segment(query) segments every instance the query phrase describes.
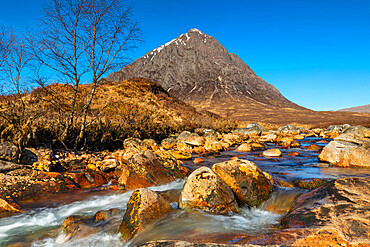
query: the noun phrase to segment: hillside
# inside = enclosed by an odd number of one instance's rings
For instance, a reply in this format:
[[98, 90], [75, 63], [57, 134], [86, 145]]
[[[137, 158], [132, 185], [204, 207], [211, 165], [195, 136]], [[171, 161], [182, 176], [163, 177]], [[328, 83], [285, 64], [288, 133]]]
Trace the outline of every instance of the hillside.
[[[232, 121], [228, 121], [206, 111], [200, 113], [162, 88], [158, 83], [145, 79], [136, 78], [116, 83], [102, 82], [97, 89], [96, 94], [88, 114], [89, 125], [86, 134], [86, 149], [98, 149], [107, 148], [112, 149], [122, 147], [123, 140], [129, 137], [135, 137], [143, 139], [148, 138], [159, 140], [172, 134], [187, 129], [191, 130], [200, 127], [216, 129], [221, 131], [228, 130], [236, 125]], [[0, 98], [1, 116], [6, 114], [18, 117], [13, 122], [21, 123], [21, 126], [12, 125], [0, 118], [0, 131], [2, 140], [16, 138], [19, 132], [27, 126], [29, 132], [27, 137], [29, 145], [39, 145], [50, 144], [57, 147], [62, 145], [60, 138], [63, 123], [68, 115], [71, 103], [72, 87], [62, 84], [53, 84], [44, 88], [39, 88], [23, 96], [23, 101], [26, 106], [25, 114], [20, 114], [20, 106], [17, 102], [9, 108], [9, 102], [13, 104], [11, 96]], [[80, 86], [80, 92], [77, 99], [79, 112], [91, 89], [90, 84]], [[73, 143], [78, 133], [79, 120], [76, 120], [76, 129], [72, 129], [70, 137], [63, 145], [70, 147]], [[62, 104], [63, 112], [59, 111], [56, 101]], [[27, 122], [32, 119], [31, 125]]]
[[370, 113], [370, 104], [366, 105], [364, 105], [355, 107], [347, 108], [339, 110], [340, 111], [353, 112], [366, 113]]

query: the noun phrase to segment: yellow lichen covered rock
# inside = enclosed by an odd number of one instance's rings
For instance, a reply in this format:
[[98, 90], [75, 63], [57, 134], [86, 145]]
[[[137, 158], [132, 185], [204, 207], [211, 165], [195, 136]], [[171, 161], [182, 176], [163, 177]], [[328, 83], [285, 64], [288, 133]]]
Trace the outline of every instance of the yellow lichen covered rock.
[[238, 212], [239, 208], [234, 195], [232, 191], [228, 185], [213, 171], [207, 167], [200, 167], [192, 173], [188, 178], [184, 186], [179, 199], [179, 208], [196, 208], [201, 209], [205, 211], [214, 213], [225, 214], [232, 212]]
[[247, 160], [243, 160], [235, 158], [231, 160], [226, 162], [214, 164], [212, 170], [220, 176], [233, 191], [240, 205], [246, 204], [250, 206], [257, 206], [261, 204], [264, 200], [268, 199], [272, 191], [272, 184], [269, 178], [266, 177], [264, 172], [261, 171], [254, 163]]
[[147, 225], [151, 223], [160, 218], [168, 213], [173, 210], [171, 206], [162, 196], [157, 193], [147, 189], [139, 189], [135, 190], [131, 196], [127, 205], [127, 209], [122, 222], [120, 226], [119, 230], [123, 239], [128, 240], [132, 238], [137, 234]]

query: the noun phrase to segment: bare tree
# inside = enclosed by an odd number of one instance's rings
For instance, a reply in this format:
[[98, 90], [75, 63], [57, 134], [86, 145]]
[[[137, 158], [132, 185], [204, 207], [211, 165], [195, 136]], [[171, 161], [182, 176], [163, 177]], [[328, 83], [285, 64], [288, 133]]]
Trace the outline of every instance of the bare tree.
[[21, 150], [25, 146], [26, 136], [29, 132], [33, 120], [33, 116], [27, 108], [24, 98], [24, 94], [28, 88], [27, 80], [24, 74], [32, 58], [32, 56], [29, 52], [24, 40], [20, 34], [16, 34], [11, 28], [0, 27], [0, 47], [1, 61], [0, 68], [1, 76], [0, 81], [2, 82], [1, 89], [3, 94], [0, 107], [0, 117], [3, 122], [7, 123], [7, 127], [1, 132], [1, 139], [10, 132], [14, 141]]
[[[44, 15], [41, 19], [38, 33], [34, 33], [29, 39], [33, 44], [33, 55], [41, 65], [49, 69], [59, 76], [59, 80], [69, 84], [73, 90], [70, 107], [66, 110], [68, 114], [64, 120], [60, 121], [64, 129], [61, 140], [67, 139], [70, 128], [79, 124], [79, 134], [76, 140], [76, 146], [83, 139], [88, 123], [88, 114], [100, 81], [108, 72], [126, 65], [130, 53], [140, 39], [140, 31], [137, 24], [132, 18], [131, 9], [120, 0], [51, 0], [49, 5], [44, 7]], [[81, 85], [86, 82], [91, 83], [92, 87], [86, 98], [82, 102], [78, 102]], [[45, 86], [45, 82], [40, 80], [41, 86]]]

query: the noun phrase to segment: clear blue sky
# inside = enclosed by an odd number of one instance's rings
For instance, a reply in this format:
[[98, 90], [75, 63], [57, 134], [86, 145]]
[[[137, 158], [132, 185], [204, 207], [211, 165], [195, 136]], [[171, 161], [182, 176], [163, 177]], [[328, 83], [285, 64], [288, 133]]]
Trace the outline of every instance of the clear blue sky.
[[[316, 110], [336, 110], [347, 107], [370, 104], [370, 0], [364, 0], [252, 0], [229, 1], [221, 0], [194, 0], [180, 1], [126, 0], [134, 9], [134, 15], [139, 22], [144, 33], [145, 43], [134, 52], [133, 59], [138, 58], [155, 48], [173, 39], [194, 27], [216, 38], [228, 51], [236, 54], [254, 70], [263, 79], [278, 88], [285, 97], [300, 105]], [[40, 6], [48, 0], [0, 0], [0, 22], [20, 29], [26, 23], [31, 27], [37, 24], [35, 20], [42, 14]]]

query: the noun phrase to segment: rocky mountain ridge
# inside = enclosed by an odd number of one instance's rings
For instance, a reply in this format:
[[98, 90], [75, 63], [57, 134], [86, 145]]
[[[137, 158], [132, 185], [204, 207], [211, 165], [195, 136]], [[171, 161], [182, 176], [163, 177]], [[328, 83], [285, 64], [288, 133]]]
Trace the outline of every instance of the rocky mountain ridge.
[[216, 39], [204, 33], [197, 29], [192, 29], [186, 33], [182, 34], [177, 38], [153, 50], [119, 71], [111, 74], [106, 78], [108, 81], [117, 82], [136, 77], [142, 77], [157, 81], [168, 91], [172, 93], [180, 99], [190, 102], [197, 102], [216, 103], [230, 101], [250, 101], [270, 105], [298, 109], [304, 109], [286, 99], [275, 87], [267, 83], [255, 74], [253, 70], [236, 55], [227, 51]]

